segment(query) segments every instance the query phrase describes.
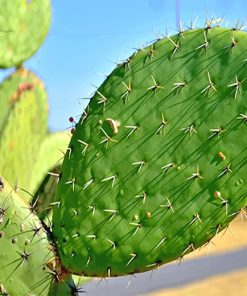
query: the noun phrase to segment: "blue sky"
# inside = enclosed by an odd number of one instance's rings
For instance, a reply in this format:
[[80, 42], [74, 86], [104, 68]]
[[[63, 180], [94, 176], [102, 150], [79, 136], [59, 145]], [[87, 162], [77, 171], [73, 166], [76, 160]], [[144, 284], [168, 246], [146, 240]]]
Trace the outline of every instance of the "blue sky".
[[[87, 102], [78, 98], [89, 97], [94, 90], [92, 84], [99, 86], [104, 78], [96, 73], [108, 74], [114, 67], [113, 61], [123, 60], [131, 54], [134, 48], [154, 39], [157, 34], [166, 34], [166, 27], [169, 34], [175, 33], [180, 17], [183, 24], [187, 25], [198, 16], [197, 26], [203, 25], [206, 17], [214, 16], [218, 18], [223, 17], [229, 21], [232, 26], [237, 19], [247, 23], [247, 0], [230, 1], [226, 0], [105, 0], [52, 0], [52, 22], [50, 31], [42, 47], [31, 59], [26, 62], [25, 66], [35, 71], [43, 80], [46, 86], [49, 98], [50, 113], [49, 126], [52, 131], [66, 128], [70, 126], [68, 120], [69, 116], [78, 116]], [[5, 77], [9, 71], [0, 71], [0, 78]]]

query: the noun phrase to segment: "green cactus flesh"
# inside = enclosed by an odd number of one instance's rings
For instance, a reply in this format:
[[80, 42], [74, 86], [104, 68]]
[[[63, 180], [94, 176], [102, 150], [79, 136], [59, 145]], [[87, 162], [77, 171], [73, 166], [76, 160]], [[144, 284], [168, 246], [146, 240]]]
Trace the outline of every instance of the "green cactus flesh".
[[52, 264], [54, 256], [55, 256], [47, 239], [46, 234], [41, 225], [38, 219], [30, 210], [14, 190], [1, 178], [0, 207], [0, 288], [1, 295], [22, 296], [31, 295], [70, 295], [70, 293], [62, 294], [56, 294], [52, 292], [59, 289], [70, 290], [69, 286], [66, 281], [58, 283], [55, 278], [54, 271], [49, 268]]
[[73, 280], [70, 276], [67, 280], [66, 278], [63, 282], [55, 282], [51, 285], [49, 289], [48, 296], [79, 296], [80, 289], [77, 288], [77, 285], [76, 287]]
[[51, 13], [50, 0], [34, 0], [30, 1], [26, 0], [0, 0], [0, 49], [1, 47], [0, 56], [0, 67], [5, 68], [19, 65], [35, 53], [42, 43], [49, 29]]
[[159, 40], [146, 48], [138, 51], [116, 68], [96, 92], [76, 127], [62, 167], [62, 174], [56, 194], [56, 201], [60, 205], [54, 209], [53, 231], [57, 241], [59, 254], [63, 265], [74, 273], [101, 277], [122, 275], [145, 271], [176, 259], [182, 259], [184, 255], [208, 242], [220, 231], [225, 228], [247, 203], [246, 167], [247, 161], [247, 103], [247, 74], [246, 55], [247, 33], [228, 29], [209, 27], [205, 29], [189, 30], [172, 37]]
[[45, 137], [47, 132], [47, 97], [43, 85], [39, 79], [31, 72], [21, 68], [4, 81], [0, 88], [0, 104], [1, 108], [0, 131], [1, 135], [0, 140], [0, 170], [9, 181], [13, 184], [17, 182], [17, 185], [28, 190], [30, 185], [31, 178], [30, 178], [32, 169], [36, 161], [41, 144]]

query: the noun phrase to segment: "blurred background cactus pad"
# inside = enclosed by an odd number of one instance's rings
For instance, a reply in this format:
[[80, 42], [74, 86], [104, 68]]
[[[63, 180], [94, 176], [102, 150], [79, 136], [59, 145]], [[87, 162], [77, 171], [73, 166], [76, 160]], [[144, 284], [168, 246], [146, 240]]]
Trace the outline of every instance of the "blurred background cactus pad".
[[0, 45], [1, 49], [0, 56], [0, 67], [5, 68], [21, 65], [26, 60], [33, 55], [40, 46], [44, 40], [49, 28], [51, 16], [51, 7], [50, 0], [13, 0], [9, 1], [5, 0], [0, 0], [0, 8], [1, 6], [0, 15]]

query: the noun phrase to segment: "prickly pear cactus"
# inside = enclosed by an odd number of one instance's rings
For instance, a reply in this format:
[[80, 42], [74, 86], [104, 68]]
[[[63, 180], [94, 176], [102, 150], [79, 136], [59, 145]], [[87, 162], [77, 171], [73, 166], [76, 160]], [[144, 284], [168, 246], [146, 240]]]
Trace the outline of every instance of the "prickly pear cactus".
[[182, 259], [184, 255], [207, 243], [231, 221], [247, 203], [246, 161], [247, 127], [247, 79], [246, 56], [247, 33], [239, 31], [208, 26], [204, 29], [190, 30], [159, 40], [146, 48], [138, 51], [116, 68], [97, 91], [76, 127], [62, 167], [62, 174], [56, 194], [56, 201], [60, 205], [54, 209], [53, 231], [58, 244], [58, 249], [63, 265], [74, 273], [101, 277], [122, 275], [145, 271], [176, 259]]
[[47, 134], [47, 96], [42, 83], [33, 73], [25, 69], [21, 68], [4, 81], [0, 88], [0, 105], [1, 109], [0, 130], [0, 170], [12, 184], [16, 183], [21, 187], [29, 191], [31, 172], [36, 161], [39, 150], [42, 142], [45, 138]]
[[65, 273], [58, 273], [59, 268], [56, 264], [55, 255], [45, 232], [38, 218], [34, 215], [29, 207], [22, 200], [12, 188], [1, 178], [0, 182], [1, 186], [0, 193], [0, 283], [0, 295], [21, 295], [70, 295], [69, 278]]
[[5, 68], [21, 65], [23, 61], [24, 61], [33, 55], [42, 43], [48, 31], [50, 23], [51, 13], [50, 0], [7, 0], [0, 0], [0, 46], [1, 50], [0, 55], [0, 67]]

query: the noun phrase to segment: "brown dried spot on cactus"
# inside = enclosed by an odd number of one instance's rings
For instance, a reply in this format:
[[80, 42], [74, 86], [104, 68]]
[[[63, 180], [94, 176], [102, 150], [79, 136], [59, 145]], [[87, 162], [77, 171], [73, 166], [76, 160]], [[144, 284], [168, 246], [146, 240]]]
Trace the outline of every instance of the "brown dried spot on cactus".
[[71, 274], [62, 266], [59, 258], [57, 257], [54, 258], [50, 259], [46, 264], [47, 267], [51, 270], [54, 275], [56, 281], [58, 282], [62, 281]]

